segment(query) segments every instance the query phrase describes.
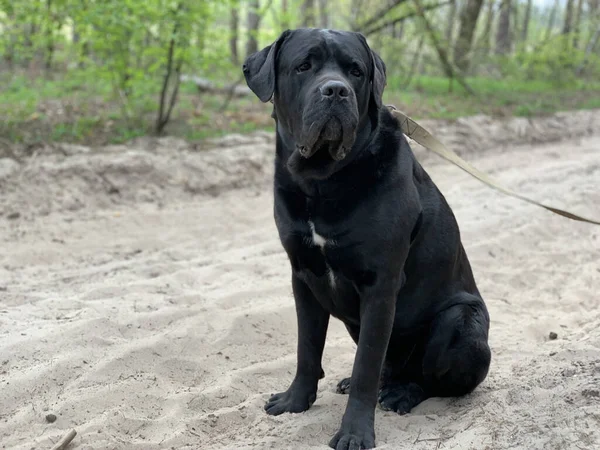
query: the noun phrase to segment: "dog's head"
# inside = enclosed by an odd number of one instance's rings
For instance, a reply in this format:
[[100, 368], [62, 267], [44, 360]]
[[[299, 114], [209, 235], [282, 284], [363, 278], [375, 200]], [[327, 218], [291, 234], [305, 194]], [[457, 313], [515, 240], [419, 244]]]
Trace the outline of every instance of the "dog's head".
[[378, 111], [382, 104], [382, 95], [385, 85], [385, 65], [378, 55], [370, 49], [364, 37], [359, 33], [317, 29], [300, 29], [284, 32], [274, 43], [248, 57], [243, 66], [246, 83], [263, 103], [272, 99], [279, 132], [285, 134], [294, 148], [287, 161], [288, 168], [299, 175], [325, 179], [334, 172], [351, 151], [359, 131], [368, 124], [370, 119], [376, 120]]

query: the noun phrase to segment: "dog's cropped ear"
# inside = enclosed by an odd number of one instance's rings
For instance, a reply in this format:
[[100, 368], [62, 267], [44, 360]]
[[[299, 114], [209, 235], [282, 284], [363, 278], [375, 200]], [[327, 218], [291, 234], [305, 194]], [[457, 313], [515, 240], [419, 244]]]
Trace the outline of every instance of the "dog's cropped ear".
[[257, 52], [252, 54], [247, 57], [243, 65], [243, 72], [248, 86], [262, 102], [268, 102], [272, 97], [275, 89], [276, 69], [276, 61], [278, 52], [286, 37], [289, 35], [290, 31], [286, 29], [274, 43]]
[[372, 98], [378, 108], [382, 106], [383, 102], [382, 98], [384, 89], [386, 85], [386, 68], [385, 64], [378, 54], [370, 48], [364, 35], [360, 33], [356, 33], [361, 41], [369, 53], [371, 66], [371, 92]]

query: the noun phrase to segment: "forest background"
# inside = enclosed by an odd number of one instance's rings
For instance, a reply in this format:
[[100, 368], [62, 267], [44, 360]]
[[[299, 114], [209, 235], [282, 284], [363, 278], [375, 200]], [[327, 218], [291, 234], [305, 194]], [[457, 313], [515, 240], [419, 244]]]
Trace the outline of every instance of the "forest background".
[[272, 42], [282, 30], [304, 26], [356, 30], [366, 35], [371, 46], [382, 56], [389, 70], [385, 101], [401, 108], [416, 118], [454, 118], [477, 114], [497, 116], [537, 116], [561, 110], [600, 108], [600, 0], [227, 0], [223, 1], [159, 0], [0, 0], [0, 142], [30, 145], [57, 141], [96, 145], [123, 142], [142, 135], [168, 134], [194, 141], [229, 133], [273, 128], [269, 107], [247, 93], [240, 68], [245, 56]]

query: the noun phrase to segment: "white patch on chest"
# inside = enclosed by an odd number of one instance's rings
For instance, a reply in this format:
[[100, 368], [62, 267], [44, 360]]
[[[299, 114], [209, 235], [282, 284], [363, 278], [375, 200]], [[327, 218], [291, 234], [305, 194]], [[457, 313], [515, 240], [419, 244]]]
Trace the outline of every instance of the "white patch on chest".
[[327, 243], [327, 240], [316, 232], [314, 224], [311, 220], [308, 222], [312, 235], [313, 244], [322, 248], [324, 248]]
[[[312, 221], [308, 221], [309, 227], [311, 231], [312, 237], [312, 244], [321, 248], [321, 250], [324, 254], [324, 247], [329, 244], [329, 245], [333, 244], [333, 241], [329, 241], [324, 237], [316, 232], [314, 224]], [[336, 288], [336, 279], [335, 274], [330, 266], [326, 263], [327, 269], [327, 273], [329, 280], [331, 288], [334, 289]]]
[[330, 285], [332, 289], [336, 289], [336, 278], [335, 274], [329, 265], [327, 265], [327, 268]]

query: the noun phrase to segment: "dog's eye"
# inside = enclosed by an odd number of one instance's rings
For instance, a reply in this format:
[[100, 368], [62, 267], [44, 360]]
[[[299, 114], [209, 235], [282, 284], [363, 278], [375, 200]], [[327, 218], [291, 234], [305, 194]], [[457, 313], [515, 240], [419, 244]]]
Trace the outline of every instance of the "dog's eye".
[[297, 72], [299, 73], [307, 71], [311, 69], [311, 64], [308, 62], [306, 62], [297, 67]]
[[352, 68], [354, 69], [350, 70], [350, 74], [356, 77], [360, 77], [362, 76], [362, 72], [361, 70], [357, 68]]

